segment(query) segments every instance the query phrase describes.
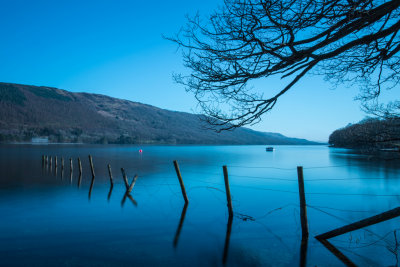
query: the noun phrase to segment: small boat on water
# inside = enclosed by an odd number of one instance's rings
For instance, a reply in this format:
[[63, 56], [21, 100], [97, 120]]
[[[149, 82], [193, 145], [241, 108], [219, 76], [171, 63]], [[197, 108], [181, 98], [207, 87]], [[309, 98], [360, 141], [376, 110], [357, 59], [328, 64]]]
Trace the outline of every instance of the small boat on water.
[[274, 148], [272, 147], [266, 147], [266, 151], [274, 151]]

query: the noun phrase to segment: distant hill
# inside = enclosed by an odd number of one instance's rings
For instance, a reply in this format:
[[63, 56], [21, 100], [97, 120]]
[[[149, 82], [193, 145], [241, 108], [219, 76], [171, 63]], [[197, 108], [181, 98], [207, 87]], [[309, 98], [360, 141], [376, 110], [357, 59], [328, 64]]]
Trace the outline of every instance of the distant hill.
[[376, 150], [386, 148], [395, 148], [400, 147], [400, 118], [387, 119], [367, 118], [355, 124], [350, 124], [343, 128], [337, 130], [332, 133], [329, 138], [329, 143], [331, 146], [347, 148], [354, 148], [366, 150]]
[[0, 83], [0, 141], [5, 142], [15, 141], [19, 142], [28, 141], [35, 137], [48, 137], [51, 142], [117, 143], [167, 144], [279, 144], [303, 145], [318, 144], [304, 139], [289, 138], [277, 133], [259, 132], [244, 128], [240, 128], [233, 131], [218, 133], [203, 129], [200, 115], [166, 110], [149, 105], [119, 99], [97, 94], [79, 93], [72, 93], [67, 91], [49, 87], [24, 85], [7, 83]]

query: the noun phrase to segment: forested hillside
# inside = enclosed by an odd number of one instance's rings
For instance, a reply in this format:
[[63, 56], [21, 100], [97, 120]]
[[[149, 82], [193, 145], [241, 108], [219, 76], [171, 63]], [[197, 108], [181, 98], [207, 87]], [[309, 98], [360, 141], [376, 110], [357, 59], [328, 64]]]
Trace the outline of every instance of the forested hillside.
[[73, 93], [55, 88], [4, 83], [0, 83], [0, 140], [3, 142], [18, 141], [16, 142], [29, 141], [34, 137], [48, 137], [51, 142], [117, 143], [178, 144], [317, 144], [303, 139], [289, 138], [277, 133], [269, 133], [259, 132], [244, 128], [240, 128], [233, 131], [226, 131], [220, 134], [204, 129], [199, 115], [161, 109], [153, 106], [125, 100], [118, 99], [98, 94], [78, 93]]
[[368, 118], [356, 124], [352, 124], [337, 130], [332, 133], [329, 138], [329, 144], [336, 147], [353, 148], [373, 149], [388, 148], [395, 148], [400, 146], [400, 118], [390, 119], [376, 119]]

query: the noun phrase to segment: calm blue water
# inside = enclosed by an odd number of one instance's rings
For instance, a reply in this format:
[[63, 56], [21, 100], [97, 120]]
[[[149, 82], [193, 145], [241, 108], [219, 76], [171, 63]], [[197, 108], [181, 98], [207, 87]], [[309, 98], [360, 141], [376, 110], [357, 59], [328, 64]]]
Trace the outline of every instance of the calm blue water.
[[[2, 145], [0, 149], [0, 266], [11, 266], [222, 266], [224, 261], [227, 266], [301, 266], [301, 234], [296, 166], [303, 166], [310, 236], [305, 256], [307, 266], [343, 266], [342, 262], [316, 240], [313, 236], [376, 214], [400, 206], [400, 162], [396, 160], [380, 160], [354, 154], [346, 149], [334, 149], [323, 146], [276, 146], [275, 152], [266, 152], [264, 146], [149, 146], [29, 145]], [[332, 244], [357, 266], [397, 266], [400, 219], [394, 219], [330, 239]], [[227, 165], [235, 218], [229, 224], [222, 165]], [[185, 207], [172, 160], [178, 160], [189, 199], [189, 205]], [[139, 176], [130, 198], [125, 196], [125, 188], [120, 170], [124, 167], [130, 182], [135, 173]], [[58, 157], [58, 167], [42, 168], [42, 154]], [[90, 193], [91, 177], [88, 154], [92, 154], [96, 176]], [[82, 159], [83, 173], [79, 184], [77, 157]], [[111, 164], [114, 180], [111, 192], [107, 164]], [[74, 171], [70, 177], [69, 158], [73, 159]], [[65, 171], [61, 172], [60, 157], [65, 159]]]

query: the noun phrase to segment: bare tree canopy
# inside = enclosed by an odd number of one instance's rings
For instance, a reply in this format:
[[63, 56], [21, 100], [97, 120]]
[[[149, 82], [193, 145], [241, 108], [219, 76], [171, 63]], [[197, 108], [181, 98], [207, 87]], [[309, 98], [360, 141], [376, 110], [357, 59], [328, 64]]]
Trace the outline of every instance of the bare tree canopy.
[[[182, 46], [185, 66], [191, 71], [189, 75], [174, 75], [175, 80], [185, 86], [187, 91], [193, 92], [212, 128], [219, 131], [259, 122], [260, 116], [274, 108], [279, 98], [289, 90], [307, 74], [323, 75], [325, 79], [337, 84], [357, 84], [362, 87], [358, 98], [367, 112], [385, 116], [400, 116], [400, 102], [395, 99], [383, 105], [378, 100], [382, 90], [389, 90], [398, 86], [400, 79], [400, 37], [398, 33], [400, 26], [400, 1], [366, 0], [225, 0], [224, 5], [214, 13], [203, 23], [199, 15], [188, 19], [187, 25], [174, 38], [167, 38]], [[280, 88], [269, 88], [269, 95], [264, 94], [265, 88], [256, 90], [250, 86], [251, 81], [260, 78], [271, 78], [277, 76], [282, 78], [284, 85]]]

